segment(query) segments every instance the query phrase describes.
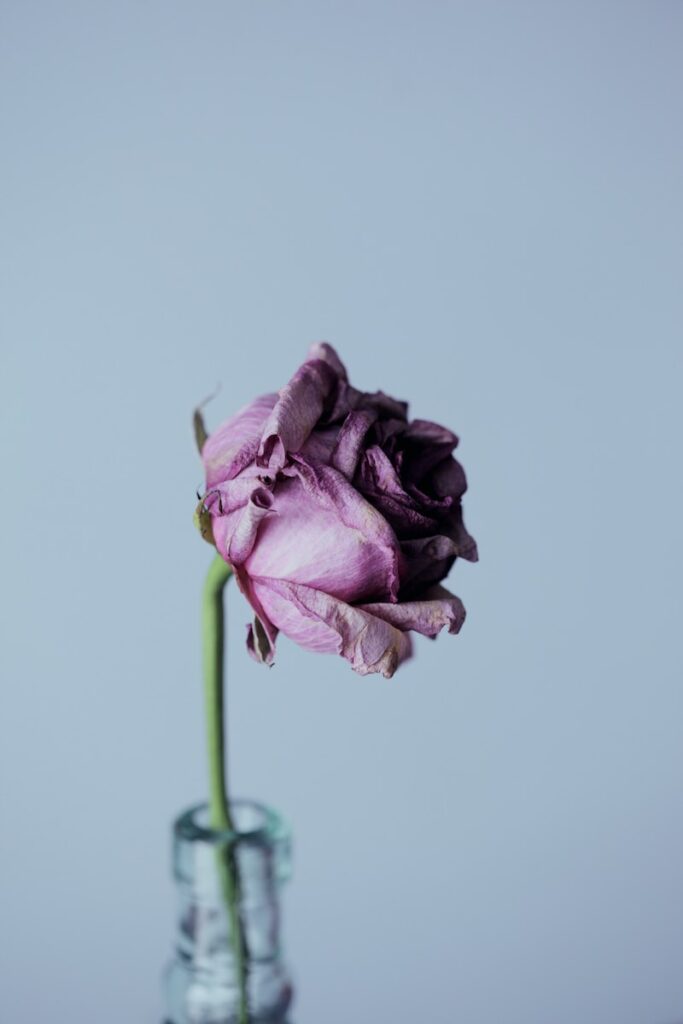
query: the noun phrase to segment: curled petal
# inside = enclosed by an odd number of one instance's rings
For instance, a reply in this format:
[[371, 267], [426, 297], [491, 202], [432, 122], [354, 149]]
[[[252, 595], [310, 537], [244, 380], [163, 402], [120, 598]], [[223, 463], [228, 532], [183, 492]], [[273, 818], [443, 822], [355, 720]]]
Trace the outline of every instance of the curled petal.
[[316, 589], [280, 580], [252, 580], [253, 588], [272, 622], [286, 635], [304, 647], [321, 652], [338, 653], [347, 659], [358, 674], [380, 673], [387, 678], [391, 677], [400, 663], [411, 655], [411, 643], [408, 635], [385, 620], [359, 608], [350, 605]]
[[435, 637], [445, 626], [451, 634], [459, 632], [465, 618], [465, 609], [460, 599], [442, 587], [436, 586], [425, 593], [420, 600], [402, 602], [397, 604], [379, 603], [363, 604], [360, 608], [402, 630], [414, 630], [428, 637]]
[[277, 400], [277, 394], [267, 394], [256, 399], [219, 427], [204, 441], [201, 452], [206, 474], [206, 485], [208, 490], [227, 480], [233, 479], [255, 459], [263, 427]]
[[222, 482], [206, 491], [202, 499], [204, 509], [214, 517], [225, 515], [245, 506], [248, 502], [254, 490], [260, 483], [257, 467], [251, 465], [236, 477]]
[[273, 501], [272, 494], [264, 487], [255, 487], [252, 492], [247, 503], [240, 513], [234, 529], [227, 544], [226, 557], [228, 562], [234, 566], [242, 566], [250, 554], [255, 544], [260, 525], [265, 516], [270, 512]]
[[264, 426], [257, 456], [257, 464], [273, 476], [284, 466], [289, 453], [300, 451], [320, 418], [326, 403], [332, 393], [338, 380], [337, 373], [328, 363], [320, 359], [314, 359], [303, 364], [285, 387], [281, 389], [277, 401]]

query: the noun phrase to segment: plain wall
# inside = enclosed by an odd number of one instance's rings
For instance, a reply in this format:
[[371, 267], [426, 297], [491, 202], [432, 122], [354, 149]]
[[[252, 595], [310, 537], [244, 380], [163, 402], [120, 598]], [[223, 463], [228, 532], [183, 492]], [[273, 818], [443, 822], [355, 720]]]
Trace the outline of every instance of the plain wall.
[[285, 897], [287, 951], [298, 983], [295, 1024], [672, 1024], [683, 1019], [683, 766], [681, 668], [681, 317], [683, 6], [673, 3], [215, 2], [3, 2], [0, 8], [2, 530], [0, 1018], [4, 1024], [159, 1024], [159, 973], [172, 948], [174, 901], [168, 860], [171, 817], [205, 793], [204, 748], [199, 653], [199, 591], [210, 554], [191, 524], [202, 471], [191, 440], [191, 410], [220, 382], [223, 388], [206, 413], [212, 427], [256, 394], [283, 386], [317, 338], [336, 345], [356, 386], [409, 399], [412, 412], [455, 428], [470, 482], [465, 517], [480, 546], [480, 564], [458, 563], [448, 583], [469, 609], [461, 636], [417, 641], [417, 657], [390, 681], [355, 676], [343, 660], [308, 653], [283, 639], [272, 672], [251, 663], [243, 646], [248, 611], [237, 591], [230, 594], [229, 699], [232, 791], [269, 801], [290, 819], [295, 835], [295, 877]]

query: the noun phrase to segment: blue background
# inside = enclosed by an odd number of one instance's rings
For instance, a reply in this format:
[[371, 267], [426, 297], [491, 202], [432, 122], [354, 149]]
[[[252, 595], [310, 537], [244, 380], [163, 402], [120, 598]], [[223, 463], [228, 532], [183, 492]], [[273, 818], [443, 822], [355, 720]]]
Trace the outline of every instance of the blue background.
[[296, 877], [286, 895], [286, 945], [298, 982], [297, 1023], [670, 1024], [683, 1018], [683, 768], [681, 668], [682, 5], [673, 3], [473, 4], [434, 2], [3, 2], [0, 37], [2, 264], [0, 401], [2, 462], [2, 884], [0, 1016], [10, 1024], [158, 1024], [159, 972], [171, 949], [174, 895], [169, 874], [169, 820], [205, 792], [197, 597], [210, 554], [191, 526], [201, 474], [190, 431], [191, 408], [221, 381], [223, 390], [206, 414], [212, 426], [257, 394], [284, 385], [315, 339], [336, 345], [356, 385], [410, 399], [412, 412], [455, 428], [470, 481], [465, 514], [482, 552], [479, 565], [458, 564], [448, 583], [469, 608], [462, 635], [417, 643], [417, 658], [391, 681], [356, 677], [343, 660], [310, 654], [283, 640], [271, 673], [250, 662], [242, 646], [247, 610], [237, 592], [230, 594], [229, 682], [233, 789], [276, 805], [294, 825]]

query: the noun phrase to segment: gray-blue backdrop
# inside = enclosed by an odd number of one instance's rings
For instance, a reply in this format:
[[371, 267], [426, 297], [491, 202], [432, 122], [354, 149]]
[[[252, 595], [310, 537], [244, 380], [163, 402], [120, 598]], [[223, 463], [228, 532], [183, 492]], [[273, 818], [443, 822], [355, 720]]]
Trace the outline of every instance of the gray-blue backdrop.
[[481, 546], [479, 565], [458, 564], [449, 582], [470, 612], [461, 636], [417, 643], [417, 658], [391, 681], [354, 676], [346, 663], [282, 643], [271, 673], [248, 661], [243, 645], [247, 609], [236, 591], [229, 596], [231, 761], [235, 789], [270, 802], [289, 816], [296, 836], [296, 877], [286, 895], [287, 946], [299, 985], [296, 1024], [455, 1024], [668, 1024], [683, 1019], [683, 766], [681, 672], [681, 317], [683, 5], [667, 3], [461, 5], [443, 2], [2, 2], [0, 33], [2, 173], [2, 645], [1, 1019], [9, 1024], [158, 1024], [160, 967], [170, 952], [173, 922], [168, 827], [174, 813], [204, 793], [204, 757], [198, 638], [198, 593], [209, 555], [190, 521], [202, 476], [188, 424], [193, 404], [223, 383], [207, 417], [213, 425], [255, 395], [282, 386], [316, 338], [336, 344], [357, 385], [408, 398], [415, 413], [453, 426], [470, 480], [466, 517]]

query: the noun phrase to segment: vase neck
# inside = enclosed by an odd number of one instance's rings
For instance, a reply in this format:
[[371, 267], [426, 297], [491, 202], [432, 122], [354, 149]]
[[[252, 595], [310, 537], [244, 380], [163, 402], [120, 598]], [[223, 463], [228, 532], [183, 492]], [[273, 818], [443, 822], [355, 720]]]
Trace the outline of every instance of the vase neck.
[[253, 1019], [276, 1020], [273, 1013], [284, 1013], [291, 997], [291, 989], [283, 966], [280, 933], [280, 887], [290, 874], [290, 835], [281, 818], [269, 809], [249, 801], [235, 801], [231, 806], [235, 832], [211, 830], [205, 805], [193, 808], [175, 822], [173, 840], [173, 866], [179, 901], [175, 962], [171, 972], [182, 989], [182, 1013], [176, 1006], [173, 1024], [228, 1024], [237, 1005], [239, 992], [233, 928], [222, 889], [226, 866], [230, 865], [238, 882], [238, 908], [246, 949], [249, 1007], [261, 1014]]

